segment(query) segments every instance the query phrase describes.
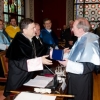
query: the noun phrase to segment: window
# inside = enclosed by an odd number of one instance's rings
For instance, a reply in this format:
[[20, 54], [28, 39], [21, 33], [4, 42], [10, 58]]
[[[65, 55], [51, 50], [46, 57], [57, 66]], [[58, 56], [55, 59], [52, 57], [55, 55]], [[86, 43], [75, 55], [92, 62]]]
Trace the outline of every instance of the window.
[[6, 24], [8, 24], [10, 17], [15, 17], [17, 21], [17, 23], [19, 23], [21, 19], [25, 17], [25, 1], [23, 0], [4, 0], [4, 11], [3, 12], [4, 16], [4, 20]]
[[78, 17], [83, 17], [87, 18], [91, 25], [94, 30], [97, 26], [99, 22], [100, 24], [100, 0], [75, 0], [74, 3], [74, 19], [76, 19]]

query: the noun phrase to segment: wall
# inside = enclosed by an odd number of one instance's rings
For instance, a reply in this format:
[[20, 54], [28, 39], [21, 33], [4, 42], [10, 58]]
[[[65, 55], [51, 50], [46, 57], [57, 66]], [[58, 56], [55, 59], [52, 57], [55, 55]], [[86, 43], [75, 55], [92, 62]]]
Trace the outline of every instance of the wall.
[[41, 25], [41, 28], [43, 28], [42, 22], [44, 18], [50, 18], [52, 21], [53, 25], [52, 27], [53, 29], [56, 33], [58, 37], [60, 36], [60, 32], [63, 26], [63, 25], [67, 25], [68, 26], [69, 19], [70, 20], [74, 19], [73, 18], [73, 0], [34, 0], [34, 20]]
[[25, 16], [26, 18], [30, 18], [34, 20], [34, 0], [25, 0]]
[[66, 25], [66, 0], [34, 0], [34, 20], [39, 23], [40, 23], [40, 24], [42, 28], [42, 22], [44, 18], [50, 18], [52, 20], [53, 26], [54, 27], [52, 27], [54, 31], [55, 31], [59, 38], [59, 36], [60, 30], [65, 23]]
[[[68, 21], [72, 19], [73, 19], [73, 0], [25, 0], [25, 17], [34, 19], [36, 23], [37, 22], [41, 25], [41, 29], [43, 27], [42, 23], [43, 19], [47, 17], [51, 19], [53, 24], [53, 28], [56, 33], [58, 36], [59, 38], [60, 31], [63, 25], [66, 24], [68, 27]], [[0, 19], [3, 19], [3, 7], [2, 7], [4, 2], [2, 1], [4, 0], [0, 0]]]

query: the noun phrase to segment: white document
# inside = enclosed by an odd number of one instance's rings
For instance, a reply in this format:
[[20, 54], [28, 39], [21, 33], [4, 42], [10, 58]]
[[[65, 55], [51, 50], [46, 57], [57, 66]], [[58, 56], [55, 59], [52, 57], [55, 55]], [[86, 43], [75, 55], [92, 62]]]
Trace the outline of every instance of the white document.
[[34, 79], [31, 79], [26, 83], [22, 85], [28, 86], [39, 87], [45, 88], [43, 87], [46, 87], [53, 79], [53, 77], [49, 77], [41, 76], [37, 75]]
[[55, 100], [56, 98], [56, 96], [51, 96], [39, 94], [31, 93], [26, 92], [22, 92], [19, 94], [18, 95], [14, 100]]
[[66, 87], [67, 86], [65, 81], [64, 80], [61, 86], [62, 90], [63, 91]]

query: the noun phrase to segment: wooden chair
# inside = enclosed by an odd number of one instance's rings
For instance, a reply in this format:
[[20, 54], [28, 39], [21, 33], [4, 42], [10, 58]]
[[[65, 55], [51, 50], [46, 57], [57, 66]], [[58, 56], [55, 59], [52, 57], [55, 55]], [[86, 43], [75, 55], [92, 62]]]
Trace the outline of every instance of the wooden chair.
[[6, 82], [8, 73], [8, 59], [5, 57], [6, 51], [2, 51], [1, 53], [0, 51], [0, 56], [1, 64], [3, 69], [4, 75], [4, 77], [0, 77], [0, 82]]

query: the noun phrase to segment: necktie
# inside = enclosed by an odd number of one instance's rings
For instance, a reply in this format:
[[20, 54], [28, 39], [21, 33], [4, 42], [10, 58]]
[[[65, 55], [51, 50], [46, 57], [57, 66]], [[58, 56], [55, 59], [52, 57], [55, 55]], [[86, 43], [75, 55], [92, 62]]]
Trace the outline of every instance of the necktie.
[[39, 42], [42, 44], [41, 40], [42, 39], [38, 38]]

